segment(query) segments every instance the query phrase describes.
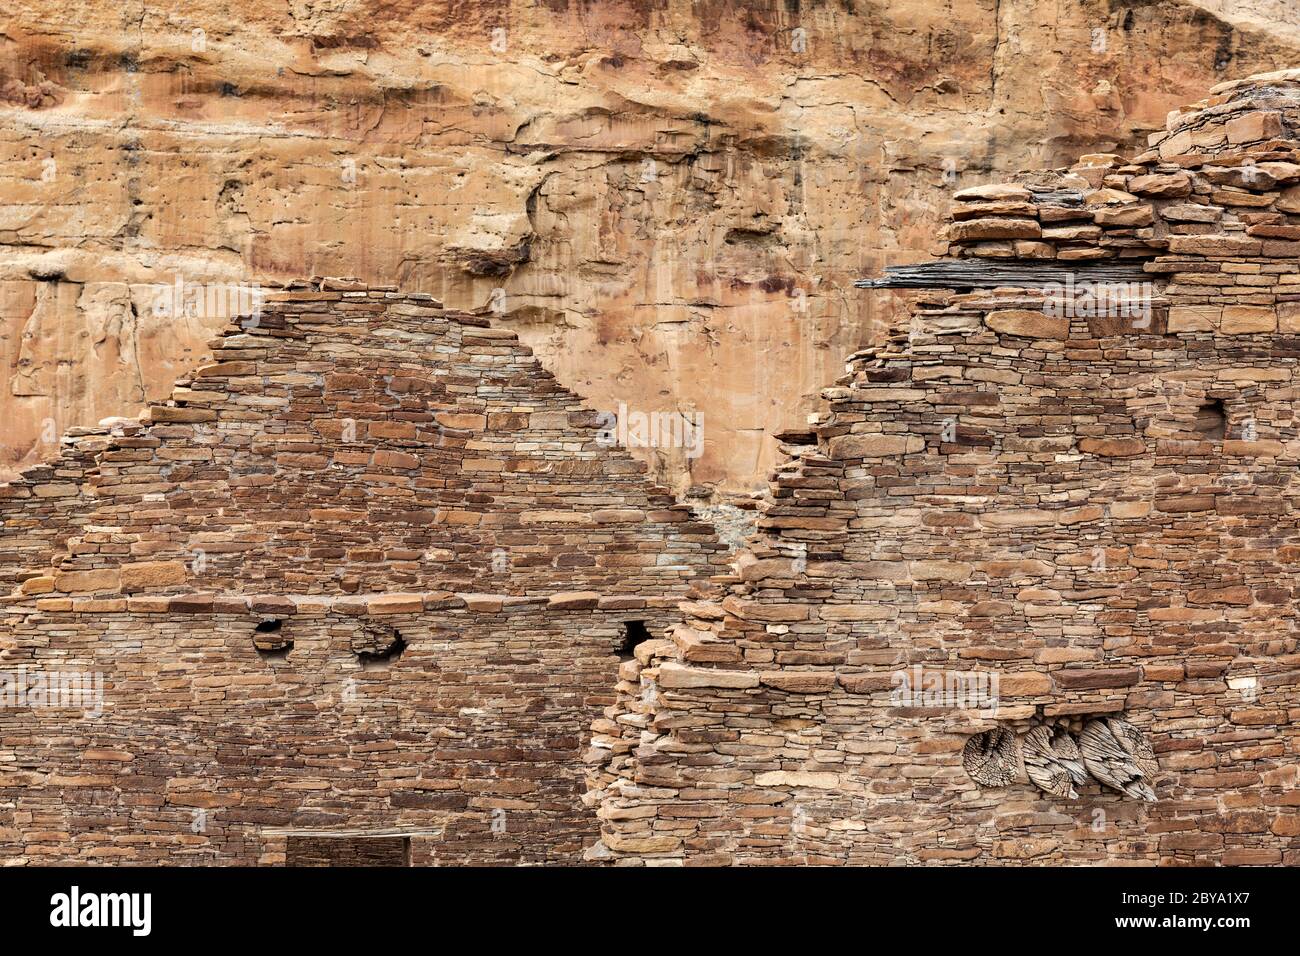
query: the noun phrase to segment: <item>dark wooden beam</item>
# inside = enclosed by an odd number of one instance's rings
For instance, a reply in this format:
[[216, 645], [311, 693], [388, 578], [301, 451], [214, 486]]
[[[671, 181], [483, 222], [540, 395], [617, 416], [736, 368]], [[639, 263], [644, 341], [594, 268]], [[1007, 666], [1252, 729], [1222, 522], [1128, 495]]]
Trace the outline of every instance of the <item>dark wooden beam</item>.
[[1066, 285], [1072, 280], [1075, 285], [1086, 282], [1095, 284], [1150, 281], [1153, 277], [1143, 269], [1144, 260], [1115, 260], [1103, 262], [1082, 262], [1070, 265], [1034, 263], [985, 259], [952, 259], [919, 264], [887, 267], [885, 277], [858, 280], [853, 285], [863, 288], [962, 289], [991, 288], [1000, 286], [1034, 288], [1052, 285]]

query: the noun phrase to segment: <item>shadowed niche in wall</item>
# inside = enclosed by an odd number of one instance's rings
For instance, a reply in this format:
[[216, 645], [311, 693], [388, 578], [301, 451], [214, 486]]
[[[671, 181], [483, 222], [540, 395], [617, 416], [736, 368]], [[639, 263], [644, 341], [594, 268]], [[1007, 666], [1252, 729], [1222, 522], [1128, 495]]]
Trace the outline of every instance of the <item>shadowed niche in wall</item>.
[[1198, 407], [1197, 415], [1194, 428], [1204, 441], [1219, 441], [1224, 439], [1226, 434], [1227, 417], [1225, 405], [1222, 399], [1209, 399]]
[[399, 658], [407, 646], [400, 633], [396, 628], [378, 625], [367, 625], [360, 628], [351, 638], [351, 647], [363, 668], [382, 667]]
[[644, 621], [635, 620], [625, 622], [623, 639], [617, 651], [617, 655], [620, 661], [632, 660], [637, 646], [649, 639], [651, 635], [645, 625]]
[[285, 657], [294, 646], [294, 642], [284, 629], [282, 620], [276, 619], [270, 619], [259, 622], [254, 629], [253, 644], [260, 656], [267, 657]]

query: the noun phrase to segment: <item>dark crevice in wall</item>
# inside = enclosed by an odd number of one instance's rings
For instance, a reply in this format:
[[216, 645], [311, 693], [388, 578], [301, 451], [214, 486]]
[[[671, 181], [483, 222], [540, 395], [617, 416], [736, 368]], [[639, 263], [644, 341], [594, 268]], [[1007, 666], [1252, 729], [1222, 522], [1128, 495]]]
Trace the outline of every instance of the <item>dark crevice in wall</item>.
[[286, 633], [283, 626], [284, 622], [278, 619], [270, 619], [259, 622], [254, 628], [253, 641], [254, 646], [259, 655], [265, 658], [281, 658], [286, 657], [293, 647], [293, 640]]
[[1194, 429], [1202, 436], [1203, 440], [1214, 441], [1220, 441], [1225, 438], [1227, 427], [1227, 416], [1225, 404], [1222, 399], [1209, 399], [1199, 406]]
[[635, 648], [651, 636], [644, 621], [636, 620], [624, 622], [624, 633], [622, 642], [617, 652], [620, 662], [633, 659]]

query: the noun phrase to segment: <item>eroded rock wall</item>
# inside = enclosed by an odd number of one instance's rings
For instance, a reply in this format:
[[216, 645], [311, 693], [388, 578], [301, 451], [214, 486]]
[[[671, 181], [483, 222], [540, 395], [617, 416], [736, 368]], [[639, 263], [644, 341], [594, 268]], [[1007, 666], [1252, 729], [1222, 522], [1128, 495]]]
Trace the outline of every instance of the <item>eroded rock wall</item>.
[[177, 376], [203, 362], [207, 340], [228, 310], [155, 311], [159, 285], [258, 282], [310, 275], [346, 275], [432, 293], [455, 308], [494, 307], [494, 320], [518, 331], [557, 376], [598, 408], [703, 413], [706, 439], [700, 458], [671, 446], [637, 450], [666, 485], [751, 493], [778, 458], [770, 433], [805, 426], [818, 389], [837, 375], [842, 357], [884, 334], [893, 306], [851, 293], [852, 279], [928, 249], [953, 190], [996, 174], [1133, 142], [1215, 77], [1286, 66], [1296, 58], [1294, 12], [1274, 3], [1130, 3], [1125, 0], [957, 0], [953, 3], [514, 0], [473, 4], [352, 0], [315, 4], [93, 3], [74, 10], [23, 0], [6, 5], [0, 32], [0, 390], [0, 470], [56, 454], [62, 433], [165, 397]]

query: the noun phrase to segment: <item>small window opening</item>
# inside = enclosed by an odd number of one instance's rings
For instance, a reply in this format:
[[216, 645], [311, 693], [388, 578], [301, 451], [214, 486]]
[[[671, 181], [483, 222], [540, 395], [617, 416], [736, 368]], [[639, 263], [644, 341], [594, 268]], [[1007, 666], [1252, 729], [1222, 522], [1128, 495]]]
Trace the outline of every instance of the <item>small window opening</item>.
[[259, 654], [265, 657], [285, 657], [294, 646], [293, 641], [283, 630], [283, 621], [279, 619], [268, 619], [258, 623], [254, 629], [253, 642], [255, 648]]
[[352, 648], [363, 668], [381, 667], [400, 657], [408, 645], [396, 628], [376, 626], [365, 626], [352, 639]]
[[650, 638], [650, 634], [643, 620], [625, 621], [623, 638], [617, 653], [621, 662], [633, 659], [635, 648], [642, 643]]
[[1226, 435], [1227, 417], [1225, 403], [1220, 399], [1211, 399], [1201, 404], [1198, 409], [1194, 428], [1204, 441], [1222, 441]]

